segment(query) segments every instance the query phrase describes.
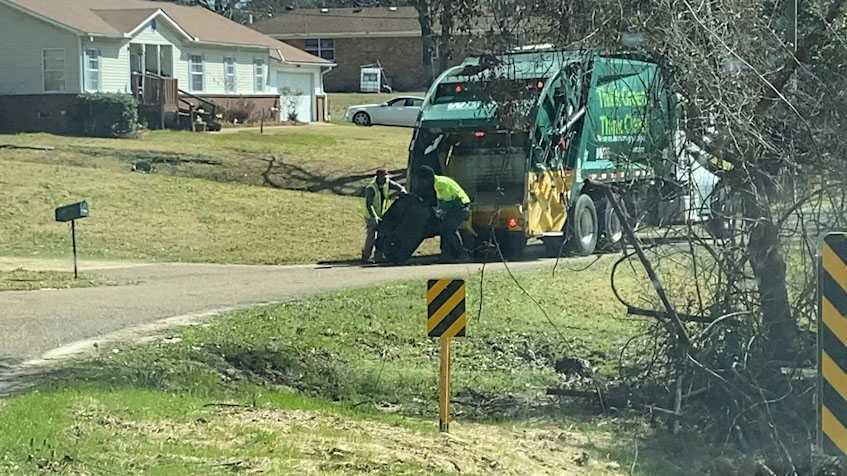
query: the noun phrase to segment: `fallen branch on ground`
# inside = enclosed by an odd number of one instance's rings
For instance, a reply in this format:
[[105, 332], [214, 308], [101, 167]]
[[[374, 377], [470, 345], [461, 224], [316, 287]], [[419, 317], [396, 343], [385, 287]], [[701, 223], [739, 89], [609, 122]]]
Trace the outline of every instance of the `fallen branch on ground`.
[[0, 144], [0, 149], [23, 150], [49, 151], [56, 149], [54, 147], [50, 146], [26, 145], [4, 144]]

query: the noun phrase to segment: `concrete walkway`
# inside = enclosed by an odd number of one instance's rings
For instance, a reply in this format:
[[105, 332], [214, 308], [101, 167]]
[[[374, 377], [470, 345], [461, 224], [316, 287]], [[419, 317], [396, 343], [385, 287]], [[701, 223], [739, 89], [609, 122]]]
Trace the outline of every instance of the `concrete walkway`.
[[[395, 280], [421, 280], [439, 277], [462, 277], [474, 273], [481, 267], [477, 264], [447, 265], [423, 265], [396, 267], [362, 267], [349, 265], [255, 266], [192, 264], [134, 264], [122, 267], [115, 263], [84, 263], [81, 268], [123, 282], [132, 282], [138, 284], [108, 287], [0, 293], [0, 363], [12, 364], [41, 357], [49, 351], [124, 329], [144, 325], [172, 317], [229, 310], [344, 289], [369, 286]], [[511, 265], [517, 269], [549, 264], [552, 260], [536, 260]], [[0, 266], [14, 267], [14, 260], [0, 259]], [[488, 270], [503, 269], [504, 264], [490, 264]], [[39, 268], [39, 263], [28, 263], [27, 268]], [[39, 269], [49, 269], [48, 262], [42, 262]], [[57, 262], [64, 270], [68, 263]]]

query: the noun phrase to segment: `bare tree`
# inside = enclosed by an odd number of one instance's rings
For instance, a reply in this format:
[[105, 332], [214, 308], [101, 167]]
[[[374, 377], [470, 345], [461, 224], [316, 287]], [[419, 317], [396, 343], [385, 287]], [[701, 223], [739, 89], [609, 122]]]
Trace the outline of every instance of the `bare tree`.
[[[632, 339], [641, 367], [623, 372], [632, 386], [657, 390], [650, 398], [671, 398], [673, 418], [680, 419], [682, 406], [703, 398], [703, 409], [738, 438], [760, 435], [772, 442], [786, 468], [795, 468], [793, 449], [783, 443], [782, 429], [810, 429], [809, 418], [799, 408], [811, 408], [812, 383], [797, 380], [796, 368], [814, 363], [816, 247], [822, 233], [844, 226], [845, 135], [841, 131], [847, 104], [847, 81], [842, 66], [847, 60], [844, 0], [801, 1], [795, 17], [793, 2], [754, 0], [631, 0], [590, 2], [554, 0], [497, 0], [498, 10], [510, 13], [494, 22], [496, 40], [486, 42], [492, 52], [539, 39], [562, 48], [646, 54], [661, 62], [685, 111], [681, 124], [688, 142], [686, 150], [721, 176], [713, 212], [727, 228], [720, 233], [694, 225], [666, 229], [664, 233], [689, 246], [649, 247], [647, 255], [654, 268], [687, 272], [685, 280], [672, 273], [664, 276], [677, 312], [697, 318], [685, 323], [686, 339], [668, 323], [668, 313], [654, 313], [658, 324], [645, 335]], [[659, 311], [667, 311], [654, 294], [652, 282], [645, 280], [645, 290], [629, 308], [656, 306]], [[638, 47], [624, 44], [633, 35], [644, 39]], [[620, 263], [632, 262], [636, 256], [627, 252]], [[617, 274], [627, 268], [616, 265]]]

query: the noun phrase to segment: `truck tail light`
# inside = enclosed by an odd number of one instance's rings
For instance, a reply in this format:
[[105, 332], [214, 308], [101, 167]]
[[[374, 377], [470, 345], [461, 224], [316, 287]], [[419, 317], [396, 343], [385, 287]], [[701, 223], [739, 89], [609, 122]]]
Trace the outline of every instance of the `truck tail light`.
[[481, 130], [479, 130], [474, 132], [474, 137], [478, 139], [482, 139], [486, 137], [486, 132]]
[[508, 228], [510, 229], [514, 229], [518, 228], [518, 221], [516, 218], [512, 217], [508, 219], [507, 219], [506, 223]]

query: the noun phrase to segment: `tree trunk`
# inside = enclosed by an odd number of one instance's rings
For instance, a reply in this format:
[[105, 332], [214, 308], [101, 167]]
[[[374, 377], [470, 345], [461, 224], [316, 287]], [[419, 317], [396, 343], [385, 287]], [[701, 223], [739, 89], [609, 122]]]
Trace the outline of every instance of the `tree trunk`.
[[765, 178], [745, 192], [746, 197], [744, 209], [745, 219], [753, 223], [747, 247], [751, 266], [758, 285], [766, 353], [768, 358], [779, 360], [791, 360], [792, 358], [798, 332], [793, 317], [787, 289], [785, 257], [782, 252], [778, 225], [770, 213], [768, 196], [771, 185], [760, 183], [769, 179]]
[[444, 71], [449, 67], [452, 54], [452, 37], [454, 26], [454, 21], [450, 5], [441, 5], [440, 20], [440, 24], [441, 30], [439, 38], [439, 74]]
[[422, 57], [421, 59], [424, 72], [424, 80], [427, 86], [433, 81], [433, 62], [434, 38], [432, 26], [431, 9], [431, 5], [429, 0], [416, 0], [415, 7], [418, 13], [418, 19], [421, 30], [422, 48]]

